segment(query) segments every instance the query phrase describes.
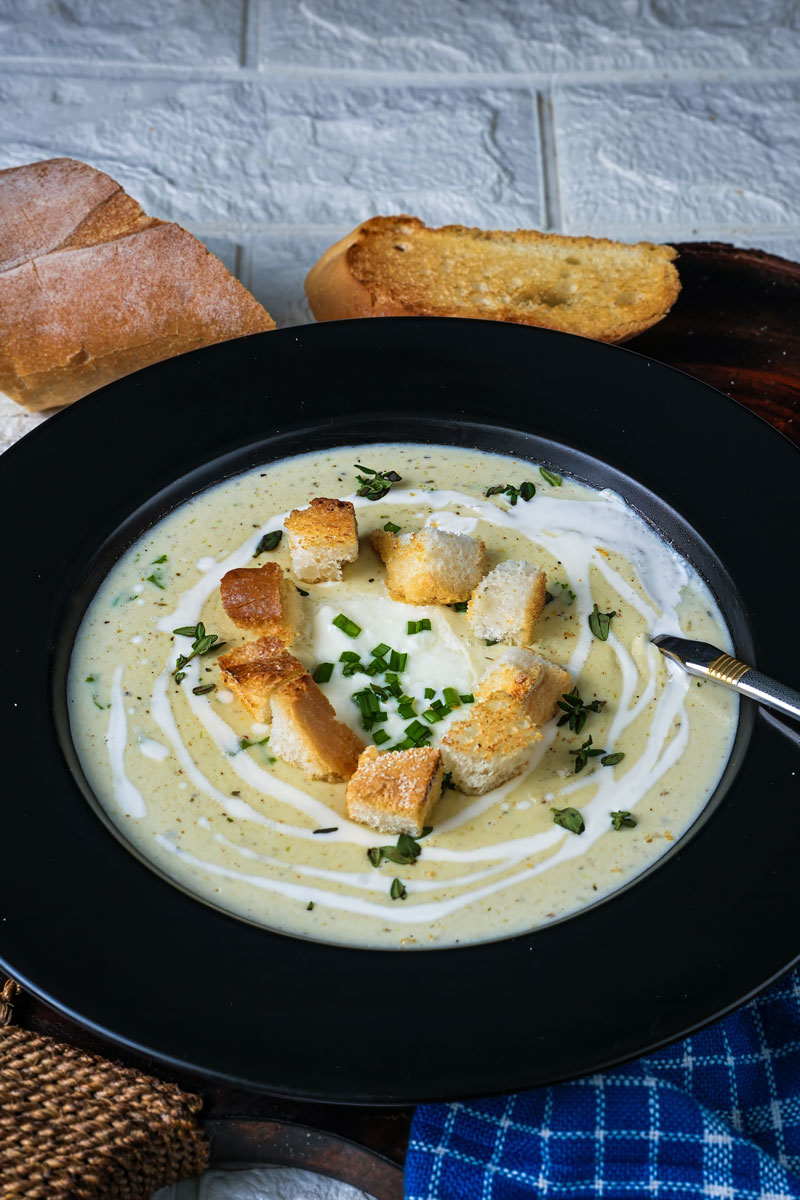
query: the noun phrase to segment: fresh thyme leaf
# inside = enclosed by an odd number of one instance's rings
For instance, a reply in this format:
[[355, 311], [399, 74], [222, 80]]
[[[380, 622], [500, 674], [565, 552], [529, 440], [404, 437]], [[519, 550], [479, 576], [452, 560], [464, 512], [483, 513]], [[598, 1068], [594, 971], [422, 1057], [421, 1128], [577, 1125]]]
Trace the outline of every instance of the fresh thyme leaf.
[[318, 835], [329, 834], [338, 831], [338, 827], [327, 827], [313, 830], [313, 835]]
[[173, 634], [190, 637], [196, 639], [200, 636], [197, 631], [198, 627], [190, 627], [187, 626], [183, 627], [179, 627], [173, 630]]
[[545, 591], [545, 605], [549, 604], [553, 601], [554, 597], [550, 591]]
[[153, 573], [146, 577], [146, 581], [151, 583], [155, 586], [161, 590], [165, 590], [165, 585], [157, 573]]
[[173, 631], [176, 634], [187, 636], [195, 635], [190, 654], [178, 656], [173, 674], [176, 678], [176, 682], [180, 682], [185, 676], [183, 669], [194, 657], [204, 655], [212, 650], [216, 651], [226, 644], [224, 641], [219, 641], [216, 634], [206, 634], [204, 624], [200, 621], [195, 628], [187, 627], [181, 627]]
[[535, 485], [530, 481], [524, 481], [518, 488], [510, 484], [503, 484], [495, 485], [487, 489], [485, 495], [489, 497], [494, 495], [503, 494], [506, 496], [508, 502], [511, 506], [515, 506], [521, 497], [524, 501], [529, 501], [534, 497], [536, 490]]
[[90, 675], [86, 677], [85, 676], [85, 681], [88, 682], [95, 682], [95, 677], [94, 675]]
[[604, 766], [614, 766], [623, 760], [625, 756], [625, 752], [616, 752], [602, 757], [600, 763]]
[[367, 851], [367, 856], [371, 865], [375, 868], [380, 867], [383, 858], [381, 849], [378, 847], [370, 847]]
[[177, 671], [174, 676], [176, 684], [179, 684], [185, 677], [185, 671]]
[[575, 834], [582, 834], [585, 830], [585, 825], [580, 811], [572, 807], [567, 807], [563, 809], [550, 809], [553, 814], [554, 823], [562, 827]]
[[557, 705], [564, 713], [557, 723], [559, 727], [568, 723], [570, 730], [577, 733], [581, 732], [586, 722], [589, 712], [600, 712], [607, 702], [596, 699], [587, 705], [582, 701], [576, 685], [570, 693], [563, 694]]
[[610, 621], [618, 614], [614, 611], [604, 613], [600, 612], [595, 602], [593, 610], [588, 619], [588, 623], [593, 635], [602, 641], [606, 641], [608, 637], [610, 629]]
[[505, 492], [508, 485], [504, 484], [498, 484], [500, 485], [495, 485], [488, 488], [485, 494], [488, 497]]
[[404, 885], [400, 879], [394, 878], [392, 881], [390, 888], [390, 897], [394, 900], [400, 899], [404, 901], [407, 897], [407, 891]]
[[254, 558], [265, 552], [274, 551], [282, 540], [283, 530], [274, 530], [262, 536], [257, 545], [253, 555]]
[[519, 494], [522, 500], [528, 502], [535, 496], [536, 490], [535, 485], [530, 481], [525, 481], [520, 485]]
[[560, 581], [556, 581], [554, 585], [562, 589], [562, 598], [565, 598], [568, 604], [572, 604], [576, 598], [576, 594], [571, 588], [568, 583], [564, 583]]
[[561, 486], [562, 482], [562, 477], [540, 466], [539, 471], [543, 479], [552, 486]]
[[[376, 502], [388, 493], [393, 483], [401, 481], [401, 476], [393, 470], [383, 472], [355, 463], [356, 470], [364, 471], [364, 475], [356, 475], [357, 480], [360, 486], [356, 494]], [[387, 530], [392, 533], [397, 530]]]
[[637, 821], [628, 810], [621, 810], [619, 811], [611, 811], [610, 816], [612, 826], [615, 831], [619, 831], [624, 828], [631, 828], [637, 826]]
[[240, 739], [240, 749], [245, 750], [258, 745], [264, 745], [270, 741], [269, 734], [260, 740], [249, 739], [244, 737]]
[[154, 560], [152, 560], [152, 565], [156, 565], [161, 564], [167, 561], [168, 557], [166, 553], [164, 553]]
[[570, 751], [576, 758], [574, 772], [579, 773], [587, 764], [589, 758], [599, 756], [605, 754], [605, 750], [593, 747], [591, 734], [578, 750]]
[[312, 911], [314, 908], [314, 903], [313, 901], [309, 901], [306, 907], [307, 911]]
[[207, 694], [215, 690], [216, 684], [212, 682], [204, 684], [192, 688], [193, 694], [199, 696]]
[[296, 590], [299, 595], [303, 597], [307, 597], [310, 593], [296, 585]]

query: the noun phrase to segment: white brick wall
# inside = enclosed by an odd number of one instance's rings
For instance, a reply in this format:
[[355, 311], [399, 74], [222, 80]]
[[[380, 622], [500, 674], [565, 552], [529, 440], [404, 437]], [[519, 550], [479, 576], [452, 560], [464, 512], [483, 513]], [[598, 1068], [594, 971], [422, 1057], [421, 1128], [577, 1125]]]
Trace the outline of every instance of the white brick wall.
[[458, 221], [488, 226], [527, 226], [632, 239], [719, 239], [800, 257], [800, 6], [793, 0], [386, 0], [0, 0], [0, 167], [64, 153], [83, 158], [112, 173], [154, 214], [180, 221], [206, 240], [261, 298], [281, 325], [310, 319], [302, 294], [303, 276], [322, 249], [367, 215], [407, 210], [432, 223]]

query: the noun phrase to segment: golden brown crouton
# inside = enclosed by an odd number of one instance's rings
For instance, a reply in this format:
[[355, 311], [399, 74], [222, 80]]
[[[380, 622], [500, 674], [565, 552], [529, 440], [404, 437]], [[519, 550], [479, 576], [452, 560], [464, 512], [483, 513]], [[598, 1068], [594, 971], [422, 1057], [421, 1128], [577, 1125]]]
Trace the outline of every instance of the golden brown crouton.
[[342, 579], [342, 565], [355, 560], [358, 555], [358, 533], [354, 507], [351, 502], [327, 498], [315, 498], [307, 508], [292, 511], [285, 522], [294, 572], [301, 581], [313, 582]]
[[309, 674], [304, 674], [284, 685], [272, 698], [272, 727], [270, 745], [272, 752], [302, 771], [308, 779], [334, 782], [348, 780], [356, 771], [359, 753], [364, 749], [364, 743], [348, 726], [337, 720], [335, 710]]
[[225, 684], [258, 722], [269, 722], [271, 714], [271, 700], [277, 690], [289, 681], [303, 674], [305, 669], [299, 661], [287, 652], [279, 638], [263, 637], [255, 641], [246, 643], [218, 657], [217, 661]]
[[532, 639], [534, 626], [546, 603], [546, 575], [544, 571], [525, 561], [506, 560], [501, 562], [479, 583], [470, 600], [466, 616], [475, 635], [491, 641], [502, 641], [517, 645], [527, 644]]
[[498, 691], [506, 692], [521, 702], [526, 713], [537, 726], [550, 720], [556, 714], [558, 699], [573, 688], [573, 680], [565, 669], [531, 650], [522, 648], [507, 650], [481, 681], [475, 692], [477, 698], [481, 700]]
[[450, 604], [467, 600], [481, 578], [484, 569], [485, 547], [483, 541], [464, 534], [449, 533], [430, 526], [417, 532], [398, 535], [376, 530], [371, 536], [372, 545], [385, 564], [387, 588], [392, 599], [412, 604]]
[[357, 770], [348, 783], [346, 791], [347, 812], [351, 820], [391, 835], [403, 833], [419, 837], [442, 791], [443, 768], [440, 750], [428, 747], [381, 754], [371, 745], [359, 757]]
[[278, 637], [288, 646], [295, 636], [299, 615], [299, 598], [295, 586], [286, 578], [280, 564], [269, 562], [260, 567], [232, 569], [223, 576], [220, 583], [220, 593], [224, 611], [235, 625], [261, 635]]
[[542, 735], [525, 711], [521, 703], [504, 691], [498, 691], [471, 706], [467, 716], [452, 724], [440, 745], [445, 768], [451, 772], [453, 786], [466, 794], [479, 795], [491, 790], [522, 772], [527, 764], [531, 747]]

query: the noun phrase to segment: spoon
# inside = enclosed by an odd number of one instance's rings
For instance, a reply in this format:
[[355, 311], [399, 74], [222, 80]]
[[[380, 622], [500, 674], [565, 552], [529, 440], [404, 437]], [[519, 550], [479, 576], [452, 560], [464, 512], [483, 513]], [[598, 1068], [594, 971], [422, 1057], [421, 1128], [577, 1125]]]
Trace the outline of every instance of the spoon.
[[674, 661], [689, 674], [721, 683], [735, 690], [739, 694], [800, 720], [800, 692], [770, 678], [761, 672], [745, 664], [710, 644], [685, 639], [669, 635], [658, 635], [651, 640], [664, 655]]

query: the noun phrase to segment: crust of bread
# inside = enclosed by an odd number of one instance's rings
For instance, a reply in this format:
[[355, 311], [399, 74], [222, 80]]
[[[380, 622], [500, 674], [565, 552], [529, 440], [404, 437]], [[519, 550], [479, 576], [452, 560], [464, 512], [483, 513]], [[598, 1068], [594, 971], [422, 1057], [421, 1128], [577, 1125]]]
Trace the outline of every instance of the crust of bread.
[[293, 510], [285, 521], [294, 574], [302, 581], [311, 583], [329, 580], [340, 580], [343, 565], [356, 559], [358, 555], [358, 530], [353, 503], [339, 499], [316, 497], [307, 508]]
[[287, 652], [280, 639], [273, 637], [262, 637], [255, 641], [248, 642], [219, 656], [217, 660], [223, 682], [257, 721], [264, 723], [271, 719], [271, 701], [276, 692], [288, 682], [304, 674], [306, 670], [299, 661]]
[[677, 298], [680, 288], [673, 247], [644, 242], [631, 245], [600, 238], [569, 237], [530, 230], [483, 230], [456, 225], [430, 229], [415, 217], [375, 217], [363, 223], [325, 252], [306, 277], [306, 294], [315, 317], [320, 321], [372, 316], [452, 316], [503, 321], [557, 329], [610, 342], [622, 342], [661, 321]]
[[396, 535], [380, 530], [371, 533], [371, 543], [386, 566], [386, 585], [392, 599], [414, 605], [449, 604], [466, 601], [480, 580], [485, 566], [485, 547], [483, 541], [465, 534], [451, 533], [432, 528], [425, 528], [415, 533]]
[[234, 625], [260, 635], [279, 638], [285, 645], [290, 645], [296, 634], [299, 615], [299, 599], [295, 586], [287, 579], [281, 566], [275, 562], [269, 562], [259, 567], [234, 569], [226, 573], [220, 581], [220, 592], [223, 609]]
[[531, 650], [521, 648], [507, 651], [484, 676], [475, 691], [476, 699], [482, 700], [499, 691], [506, 692], [520, 702], [525, 712], [536, 725], [541, 725], [552, 719], [558, 711], [557, 701], [573, 688], [573, 681], [566, 669]]
[[532, 641], [534, 626], [545, 606], [547, 577], [544, 571], [530, 563], [520, 560], [502, 560], [479, 582], [470, 599], [466, 614], [466, 618], [474, 635], [492, 641], [501, 641], [516, 645], [524, 645]]
[[531, 746], [543, 736], [520, 703], [504, 690], [490, 694], [470, 707], [468, 714], [451, 725], [440, 745], [445, 768], [451, 772], [453, 785], [464, 794], [480, 796], [521, 773], [527, 764]]
[[272, 752], [303, 772], [307, 779], [334, 782], [346, 781], [355, 773], [364, 743], [348, 726], [338, 720], [334, 709], [311, 676], [306, 673], [283, 685], [272, 699], [272, 729], [269, 743]]
[[0, 390], [31, 411], [67, 404], [125, 375], [163, 359], [209, 344], [276, 327], [270, 315], [201, 242], [176, 224], [152, 218], [106, 174], [74, 159], [55, 159], [0, 171]]
[[348, 783], [346, 791], [347, 812], [351, 820], [387, 834], [407, 834], [418, 837], [428, 822], [431, 812], [441, 796], [444, 770], [440, 750], [430, 747], [417, 748], [381, 754], [371, 745], [359, 757], [357, 770]]

